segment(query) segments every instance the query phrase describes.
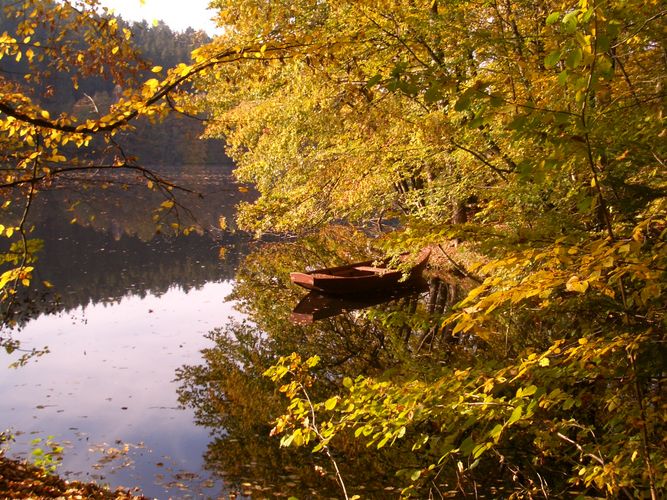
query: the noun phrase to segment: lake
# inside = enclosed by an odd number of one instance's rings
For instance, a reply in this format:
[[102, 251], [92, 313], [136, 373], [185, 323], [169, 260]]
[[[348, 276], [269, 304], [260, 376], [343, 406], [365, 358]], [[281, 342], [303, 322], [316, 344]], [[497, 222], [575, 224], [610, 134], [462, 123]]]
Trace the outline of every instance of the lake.
[[[144, 495], [155, 497], [215, 496], [224, 493], [224, 484], [203, 471], [203, 457], [209, 438], [209, 430], [194, 424], [192, 410], [180, 407], [176, 395], [175, 370], [185, 364], [198, 363], [201, 349], [211, 344], [204, 334], [234, 318], [243, 318], [227, 297], [231, 292], [233, 275], [246, 246], [244, 235], [220, 236], [220, 231], [185, 237], [155, 236], [150, 214], [150, 197], [139, 191], [78, 192], [64, 189], [45, 194], [35, 202], [32, 221], [36, 224], [35, 236], [45, 241], [45, 250], [40, 254], [35, 281], [48, 281], [54, 288], [41, 288], [42, 299], [10, 335], [21, 342], [21, 350], [48, 347], [49, 353], [29, 359], [23, 367], [6, 368], [25, 352], [3, 353], [0, 383], [0, 412], [3, 426], [16, 434], [8, 456], [28, 457], [37, 446], [32, 440], [51, 438], [66, 449], [57, 472], [72, 479], [139, 487]], [[193, 204], [195, 215], [206, 229], [211, 229], [220, 216], [231, 217], [240, 196], [227, 167], [203, 168], [183, 181], [205, 194], [204, 200]]]
[[[65, 449], [57, 472], [69, 479], [91, 480], [112, 486], [136, 487], [139, 493], [156, 498], [216, 498], [226, 496], [339, 497], [340, 489], [330, 461], [324, 453], [312, 454], [309, 447], [281, 449], [279, 436], [271, 436], [272, 421], [285, 410], [286, 400], [262, 373], [282, 357], [298, 351], [302, 356], [321, 355], [322, 395], [326, 397], [344, 377], [378, 373], [401, 364], [401, 354], [410, 340], [418, 349], [427, 348], [427, 331], [383, 319], [416, 308], [417, 295], [397, 295], [367, 316], [347, 304], [345, 313], [304, 325], [290, 321], [292, 310], [307, 292], [289, 284], [289, 271], [342, 263], [368, 257], [368, 237], [350, 227], [333, 225], [303, 239], [256, 242], [233, 228], [234, 206], [253, 195], [248, 189], [240, 188], [230, 179], [231, 165], [193, 169], [175, 180], [205, 195], [184, 197], [187, 210], [164, 220], [159, 235], [152, 215], [163, 200], [128, 178], [120, 185], [101, 180], [92, 191], [76, 184], [41, 192], [31, 209], [32, 237], [43, 241], [29, 293], [19, 293], [12, 319], [17, 325], [0, 333], [21, 343], [18, 350], [3, 355], [0, 382], [0, 415], [16, 439], [6, 445], [10, 457], [29, 458], [50, 439]], [[403, 463], [405, 450], [388, 449], [379, 461], [377, 452], [343, 439], [333, 452], [351, 491], [373, 499], [396, 495], [401, 480], [387, 473], [389, 461]], [[188, 235], [175, 236], [169, 228], [175, 219], [188, 226], [196, 219], [198, 227]]]

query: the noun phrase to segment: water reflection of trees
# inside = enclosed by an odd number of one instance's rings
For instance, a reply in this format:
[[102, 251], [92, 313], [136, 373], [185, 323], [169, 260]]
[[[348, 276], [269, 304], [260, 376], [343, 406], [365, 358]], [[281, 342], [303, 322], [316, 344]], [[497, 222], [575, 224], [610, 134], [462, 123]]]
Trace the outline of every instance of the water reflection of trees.
[[110, 233], [118, 240], [122, 235], [135, 236], [144, 241], [152, 241], [158, 231], [173, 233], [173, 225], [178, 224], [182, 229], [194, 224], [201, 232], [220, 227], [220, 219], [224, 218], [232, 230], [236, 204], [253, 196], [236, 185], [231, 173], [232, 164], [212, 166], [190, 166], [187, 176], [174, 167], [164, 167], [158, 174], [184, 189], [175, 191], [177, 204], [168, 210], [160, 210], [160, 204], [166, 200], [161, 193], [147, 188], [148, 181], [143, 176], [119, 172], [103, 173], [88, 177], [85, 181], [75, 177], [48, 191], [41, 192], [31, 208], [31, 218], [38, 227], [56, 216], [99, 231]]
[[[291, 310], [305, 292], [289, 284], [289, 272], [309, 266], [331, 265], [367, 256], [366, 239], [336, 227], [326, 233], [299, 243], [280, 243], [265, 245], [247, 257], [237, 273], [233, 295], [242, 311], [248, 314], [252, 324], [235, 324], [209, 334], [215, 346], [203, 351], [203, 363], [198, 366], [184, 366], [178, 373], [180, 403], [195, 409], [198, 424], [210, 427], [213, 438], [206, 456], [207, 467], [224, 476], [226, 483], [237, 486], [248, 483], [273, 495], [281, 494], [308, 497], [340, 494], [331, 466], [323, 454], [313, 454], [307, 449], [280, 450], [278, 438], [269, 437], [271, 420], [283, 413], [285, 401], [272, 383], [261, 374], [281, 357], [297, 351], [304, 357], [317, 354], [322, 358], [317, 372], [319, 382], [311, 396], [319, 401], [332, 393], [344, 377], [402, 371], [402, 367], [420, 347], [427, 356], [429, 342], [443, 342], [440, 332], [433, 331], [429, 311], [436, 312], [437, 295], [429, 306], [428, 294], [374, 307], [365, 313], [349, 312], [305, 326], [294, 325], [289, 320]], [[408, 450], [401, 449], [400, 443], [388, 450], [369, 450], [349, 436], [342, 436], [334, 443], [335, 457], [350, 494], [381, 498], [397, 491], [401, 480], [387, 471], [410, 467]], [[321, 477], [316, 471], [328, 471]]]
[[[159, 295], [175, 285], [186, 290], [203, 286], [206, 282], [232, 279], [248, 240], [246, 234], [220, 230], [219, 218], [232, 219], [235, 204], [242, 195], [229, 176], [229, 167], [206, 168], [178, 179], [204, 197], [192, 195], [182, 200], [189, 212], [180, 214], [183, 225], [197, 223], [199, 230], [186, 235], [176, 236], [169, 226], [178, 219], [172, 217], [165, 220], [167, 231], [157, 232], [152, 210], [161, 203], [159, 196], [145, 189], [145, 185], [134, 186], [136, 179], [117, 179], [104, 190], [89, 191], [90, 186], [73, 183], [63, 188], [41, 193], [31, 206], [30, 219], [34, 229], [30, 235], [32, 241], [39, 242], [31, 288], [20, 290], [11, 302], [12, 308], [3, 310], [2, 323], [23, 323], [39, 314], [67, 310], [100, 302], [114, 302], [130, 293], [144, 297], [148, 292]], [[46, 281], [54, 288], [43, 286]]]
[[307, 452], [294, 454], [279, 448], [277, 439], [270, 437], [270, 421], [280, 410], [280, 401], [271, 382], [262, 376], [262, 372], [276, 359], [276, 343], [248, 323], [231, 323], [223, 329], [212, 331], [209, 336], [216, 346], [203, 351], [204, 365], [183, 367], [176, 376], [180, 384], [179, 399], [182, 404], [194, 408], [197, 424], [210, 428], [212, 439], [205, 456], [207, 468], [223, 476], [228, 489], [247, 490], [250, 482], [250, 489], [277, 492], [287, 484], [299, 483], [298, 492], [312, 497], [312, 492], [335, 488], [335, 481], [315, 473], [316, 460], [310, 459]]
[[[284, 401], [271, 381], [262, 376], [263, 372], [290, 349], [259, 330], [256, 326], [245, 323], [232, 323], [223, 330], [216, 330], [208, 334], [215, 346], [203, 351], [203, 364], [196, 366], [185, 366], [178, 371], [176, 380], [180, 383], [179, 398], [181, 403], [194, 409], [197, 423], [210, 429], [212, 438], [205, 456], [206, 468], [223, 477], [228, 489], [261, 491], [268, 496], [295, 496], [301, 498], [329, 496], [336, 497], [340, 492], [328, 460], [324, 455], [311, 453], [309, 448], [291, 449], [280, 448], [278, 438], [270, 436], [272, 420], [281, 413]], [[396, 478], [387, 476], [387, 462], [399, 462], [406, 457], [399, 448], [382, 453], [372, 452], [350, 439], [337, 441], [335, 457], [342, 474], [355, 492], [368, 496], [383, 497], [393, 488], [397, 488]], [[331, 359], [324, 369], [332, 384], [342, 375], [352, 375], [352, 371], [338, 359]], [[321, 388], [312, 396], [323, 396], [327, 388]], [[324, 326], [323, 331], [332, 329], [330, 324]]]

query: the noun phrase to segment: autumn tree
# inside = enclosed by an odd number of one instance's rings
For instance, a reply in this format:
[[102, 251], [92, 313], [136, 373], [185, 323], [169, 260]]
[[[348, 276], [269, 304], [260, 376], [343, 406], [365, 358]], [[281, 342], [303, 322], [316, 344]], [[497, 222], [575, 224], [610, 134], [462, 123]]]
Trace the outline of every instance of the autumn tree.
[[[270, 3], [214, 1], [227, 28], [220, 42], [229, 45], [259, 44], [262, 48], [283, 47], [279, 52], [257, 51], [255, 64], [242, 64], [203, 83], [209, 89], [207, 105], [216, 118], [208, 133], [226, 138], [241, 179], [256, 184], [261, 198], [241, 208], [241, 224], [257, 231], [302, 231], [339, 219], [365, 224], [395, 217], [404, 229], [395, 233], [394, 248], [407, 249], [449, 240], [460, 243], [450, 257], [484, 280], [442, 322], [440, 334], [476, 339], [474, 360], [466, 357], [446, 368], [418, 368], [390, 381], [363, 377], [347, 381], [339, 396], [316, 407], [328, 418], [330, 433], [308, 432], [307, 395], [290, 390], [291, 412], [276, 428], [292, 441], [325, 443], [346, 431], [377, 447], [408, 438], [421, 462], [406, 475], [406, 484], [421, 494], [439, 481], [471, 490], [480, 487], [480, 478], [493, 474], [510, 489], [528, 495], [659, 496], [665, 486], [664, 407], [665, 253], [664, 10], [659, 2], [582, 1], [574, 3], [521, 1], [486, 2], [310, 2]], [[270, 373], [277, 379], [303, 373], [291, 357]]]

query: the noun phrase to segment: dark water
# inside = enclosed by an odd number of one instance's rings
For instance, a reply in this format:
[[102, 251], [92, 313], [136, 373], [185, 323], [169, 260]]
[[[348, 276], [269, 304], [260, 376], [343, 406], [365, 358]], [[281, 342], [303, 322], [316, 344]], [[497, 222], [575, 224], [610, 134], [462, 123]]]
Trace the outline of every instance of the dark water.
[[[174, 379], [177, 367], [198, 363], [201, 349], [210, 345], [204, 334], [242, 316], [228, 299], [234, 273], [246, 246], [244, 237], [219, 231], [219, 216], [230, 219], [235, 205], [242, 195], [228, 177], [229, 168], [202, 169], [180, 180], [205, 193], [204, 199], [193, 198], [189, 204], [204, 232], [184, 237], [156, 235], [150, 209], [161, 202], [136, 189], [81, 190], [60, 189], [39, 197], [30, 213], [36, 228], [33, 236], [44, 240], [45, 250], [39, 254], [35, 284], [46, 280], [55, 286], [34, 291], [40, 300], [32, 304], [18, 328], [1, 333], [21, 341], [21, 350], [1, 356], [0, 411], [2, 426], [17, 436], [9, 446], [8, 456], [28, 457], [36, 446], [31, 440], [50, 437], [66, 449], [57, 472], [72, 479], [91, 480], [112, 485], [139, 486], [144, 495], [161, 498], [215, 497], [224, 492], [224, 484], [203, 472], [203, 456], [210, 438], [208, 429], [194, 425], [192, 411], [179, 407]], [[6, 368], [27, 350], [48, 346], [50, 353], [29, 360], [23, 367]]]

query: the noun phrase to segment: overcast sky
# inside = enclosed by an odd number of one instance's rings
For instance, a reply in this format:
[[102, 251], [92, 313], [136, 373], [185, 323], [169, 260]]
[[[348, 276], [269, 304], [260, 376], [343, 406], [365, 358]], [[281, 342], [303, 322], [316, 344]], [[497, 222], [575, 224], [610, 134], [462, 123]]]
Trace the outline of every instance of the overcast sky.
[[119, 15], [126, 21], [138, 21], [145, 19], [150, 23], [154, 20], [162, 20], [175, 31], [183, 31], [188, 27], [205, 30], [210, 34], [214, 34], [215, 24], [210, 20], [213, 16], [214, 12], [206, 9], [210, 0], [146, 0], [142, 2], [138, 0], [100, 0], [103, 5], [114, 10], [115, 14]]

